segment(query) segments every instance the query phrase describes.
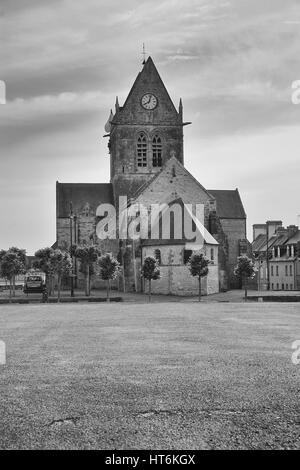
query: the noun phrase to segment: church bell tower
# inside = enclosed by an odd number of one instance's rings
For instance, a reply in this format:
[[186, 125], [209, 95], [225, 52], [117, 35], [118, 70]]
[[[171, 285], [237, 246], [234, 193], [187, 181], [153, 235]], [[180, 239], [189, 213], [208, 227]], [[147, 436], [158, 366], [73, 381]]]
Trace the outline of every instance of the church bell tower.
[[115, 199], [120, 195], [131, 197], [161, 169], [168, 159], [174, 156], [183, 164], [183, 116], [182, 100], [180, 100], [178, 112], [168, 93], [151, 57], [149, 57], [143, 66], [142, 70], [138, 75], [123, 106], [120, 106], [117, 97], [115, 107], [115, 112], [111, 111], [109, 119], [105, 127], [106, 135], [109, 139], [111, 182], [113, 186]]

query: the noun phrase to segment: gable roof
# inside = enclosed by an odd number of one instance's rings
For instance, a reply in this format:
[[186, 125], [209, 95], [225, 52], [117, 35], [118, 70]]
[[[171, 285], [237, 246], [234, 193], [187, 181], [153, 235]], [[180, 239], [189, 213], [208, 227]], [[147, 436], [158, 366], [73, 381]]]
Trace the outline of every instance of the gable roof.
[[[149, 125], [148, 114], [141, 110], [140, 100], [144, 93], [154, 93], [158, 99], [158, 107], [152, 111], [154, 121], [156, 126], [161, 122], [166, 125], [169, 122], [173, 124], [182, 125], [182, 120], [180, 114], [176, 109], [151, 57], [149, 57], [144, 65], [142, 70], [138, 74], [130, 91], [122, 107], [119, 107], [113, 119], [112, 124], [133, 123], [139, 122], [145, 120]], [[161, 112], [160, 104], [163, 104], [163, 112]]]
[[172, 165], [176, 165], [180, 167], [196, 184], [199, 188], [201, 190], [206, 193], [209, 198], [213, 199], [212, 195], [206, 190], [186, 168], [176, 157], [173, 156], [167, 160], [159, 172], [156, 173], [151, 179], [141, 186], [135, 194], [134, 194], [132, 199], [135, 200], [159, 178], [163, 172], [168, 170]]
[[89, 206], [91, 211], [95, 213], [98, 206], [103, 203], [107, 203], [114, 204], [112, 184], [108, 183], [61, 183], [57, 182], [56, 185], [57, 213], [57, 217], [64, 218], [69, 217], [70, 211], [70, 203], [72, 203], [74, 214], [81, 212], [87, 203]]
[[234, 190], [207, 190], [216, 200], [217, 206], [217, 215], [222, 219], [246, 219], [246, 215], [240, 196], [238, 189]]

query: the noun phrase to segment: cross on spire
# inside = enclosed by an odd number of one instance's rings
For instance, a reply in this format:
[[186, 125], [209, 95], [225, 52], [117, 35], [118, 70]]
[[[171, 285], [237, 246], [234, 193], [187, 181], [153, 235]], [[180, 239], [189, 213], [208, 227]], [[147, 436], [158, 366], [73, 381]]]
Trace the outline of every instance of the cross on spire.
[[142, 64], [145, 65], [146, 61], [146, 54], [145, 47], [145, 43], [143, 43], [143, 51], [142, 49], [143, 60]]

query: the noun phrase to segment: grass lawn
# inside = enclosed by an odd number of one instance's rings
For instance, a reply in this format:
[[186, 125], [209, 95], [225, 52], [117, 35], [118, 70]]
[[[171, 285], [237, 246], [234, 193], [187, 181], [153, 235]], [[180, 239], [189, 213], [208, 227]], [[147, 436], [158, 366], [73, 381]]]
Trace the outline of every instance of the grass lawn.
[[300, 337], [300, 304], [288, 304], [156, 303], [152, 305], [142, 304], [9, 305], [0, 307], [0, 339], [6, 342], [8, 364], [0, 366], [1, 385], [0, 408], [0, 449], [69, 449], [73, 448], [84, 449], [263, 449], [300, 448], [299, 425], [300, 367], [291, 363], [292, 343]]

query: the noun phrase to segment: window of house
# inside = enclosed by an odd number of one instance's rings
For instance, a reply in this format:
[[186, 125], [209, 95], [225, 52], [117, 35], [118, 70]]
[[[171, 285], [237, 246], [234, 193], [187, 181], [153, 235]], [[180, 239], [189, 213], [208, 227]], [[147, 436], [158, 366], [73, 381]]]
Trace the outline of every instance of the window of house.
[[162, 165], [162, 142], [160, 137], [156, 135], [155, 135], [152, 140], [152, 163], [153, 167], [161, 167]]
[[277, 290], [279, 290], [279, 283], [277, 283]]
[[271, 284], [271, 289], [274, 290], [274, 283]]
[[137, 142], [137, 166], [140, 167], [147, 167], [147, 138], [145, 134], [141, 133], [138, 137]]
[[276, 276], [279, 276], [279, 268], [277, 264], [276, 269]]
[[288, 276], [288, 267], [286, 264], [285, 269], [285, 275]]
[[211, 261], [214, 261], [214, 250], [215, 249], [211, 248], [210, 253]]
[[293, 274], [293, 267], [294, 266], [290, 265], [290, 276], [294, 275]]
[[159, 265], [161, 265], [161, 251], [158, 249], [156, 249], [154, 253], [154, 255], [156, 259], [157, 260]]
[[285, 290], [285, 287], [283, 283], [282, 286], [282, 290]]
[[290, 284], [290, 290], [293, 290], [293, 284]]
[[184, 250], [184, 264], [187, 264], [189, 260], [192, 255], [192, 250]]
[[271, 269], [271, 275], [274, 276], [274, 267], [272, 264]]

